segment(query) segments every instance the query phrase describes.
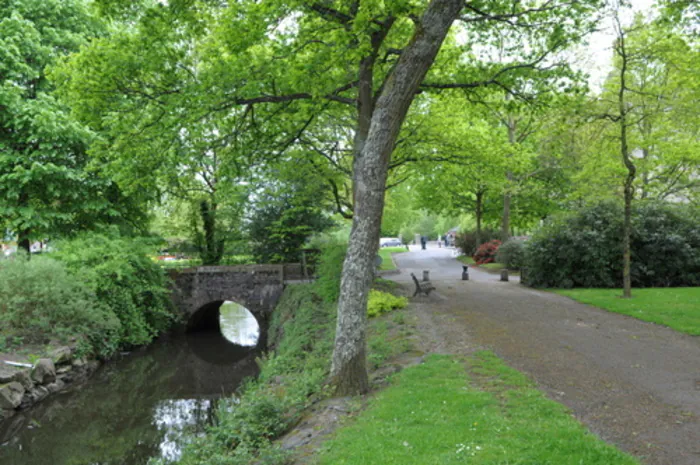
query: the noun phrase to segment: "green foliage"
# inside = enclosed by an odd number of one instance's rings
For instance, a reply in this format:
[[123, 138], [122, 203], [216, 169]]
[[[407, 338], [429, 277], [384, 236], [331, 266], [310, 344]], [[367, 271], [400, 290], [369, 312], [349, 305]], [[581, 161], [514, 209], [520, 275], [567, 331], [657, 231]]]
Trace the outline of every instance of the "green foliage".
[[[527, 242], [527, 283], [534, 286], [567, 288], [576, 287], [620, 287], [622, 280], [622, 207], [616, 203], [606, 202], [569, 214], [561, 216], [549, 222]], [[700, 284], [700, 225], [697, 208], [657, 203], [644, 203], [633, 209], [633, 226], [631, 242], [632, 255], [631, 272], [633, 285], [639, 287], [676, 286], [691, 286]]]
[[163, 270], [149, 257], [153, 249], [141, 240], [105, 234], [91, 233], [58, 244], [56, 258], [63, 262], [73, 275], [93, 292], [97, 298], [115, 314], [121, 323], [119, 334], [120, 345], [131, 346], [146, 344], [171, 326], [175, 319], [169, 299], [168, 282]]
[[368, 315], [370, 318], [375, 317], [393, 310], [404, 308], [408, 303], [408, 299], [404, 297], [392, 295], [392, 294], [373, 289], [370, 291], [367, 309]]
[[270, 188], [267, 192], [258, 195], [252, 216], [248, 225], [248, 232], [252, 245], [252, 253], [258, 263], [290, 263], [299, 262], [301, 258], [301, 250], [306, 242], [313, 234], [323, 232], [334, 224], [325, 214], [314, 195], [314, 191], [298, 185], [290, 184], [276, 189]]
[[86, 3], [80, 0], [8, 0], [0, 3], [0, 126], [0, 228], [12, 232], [22, 247], [28, 249], [30, 241], [47, 239], [71, 234], [100, 222], [118, 223], [124, 215], [144, 220], [132, 200], [124, 197], [118, 188], [98, 170], [87, 172], [87, 149], [96, 136], [71, 116], [66, 106], [53, 96], [53, 84], [47, 79], [46, 71], [65, 54], [76, 51], [103, 29], [91, 14]]
[[525, 241], [518, 239], [510, 239], [499, 246], [496, 256], [496, 262], [503, 264], [509, 269], [518, 270], [524, 266], [526, 257], [525, 248]]
[[464, 464], [547, 464], [636, 465], [637, 460], [617, 450], [586, 430], [563, 406], [549, 399], [534, 387], [532, 382], [488, 352], [480, 352], [467, 360], [468, 369], [465, 373], [465, 360], [443, 355], [430, 355], [422, 364], [407, 368], [392, 378], [391, 386], [372, 398], [367, 409], [338, 429], [317, 457], [320, 465], [381, 464], [385, 465]]
[[347, 251], [347, 243], [334, 241], [330, 241], [323, 246], [317, 271], [318, 278], [315, 284], [317, 294], [327, 302], [336, 302], [340, 293], [340, 286], [343, 264]]
[[88, 286], [70, 274], [62, 263], [47, 257], [35, 257], [31, 261], [19, 256], [12, 260], [0, 260], [0, 332], [3, 336], [2, 347], [11, 348], [15, 343], [44, 345], [54, 341], [66, 344], [76, 339], [79, 351], [89, 354], [107, 356], [116, 350], [119, 344], [120, 323], [106, 303], [100, 300]]
[[664, 325], [690, 335], [700, 336], [700, 287], [664, 289], [659, 288], [635, 290], [632, 299], [620, 299], [621, 289], [590, 289], [558, 290], [557, 293], [570, 297], [580, 302], [602, 308], [609, 311], [634, 317], [642, 320]]

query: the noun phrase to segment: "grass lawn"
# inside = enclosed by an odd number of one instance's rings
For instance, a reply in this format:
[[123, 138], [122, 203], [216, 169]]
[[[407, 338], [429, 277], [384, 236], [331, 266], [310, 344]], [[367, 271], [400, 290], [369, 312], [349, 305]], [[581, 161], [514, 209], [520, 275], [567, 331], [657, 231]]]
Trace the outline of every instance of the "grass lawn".
[[570, 416], [566, 408], [548, 399], [523, 375], [505, 365], [491, 352], [481, 352], [465, 361], [449, 356], [431, 355], [423, 364], [406, 369], [395, 376], [390, 387], [378, 394], [357, 418], [337, 431], [334, 438], [327, 442], [318, 460], [318, 464], [447, 465], [455, 464], [628, 465], [639, 464], [636, 460], [598, 439]]
[[[478, 265], [478, 267], [474, 262], [473, 258], [465, 255], [461, 255], [456, 258], [464, 264], [477, 266], [478, 268], [485, 270], [485, 271], [498, 272], [505, 268], [505, 265], [500, 263], [494, 263], [496, 262], [486, 264]], [[510, 270], [510, 274], [519, 274], [519, 271]]]
[[475, 265], [475, 262], [472, 257], [465, 255], [459, 255], [456, 259], [463, 263], [469, 265]]
[[693, 335], [700, 335], [700, 287], [692, 287], [688, 288], [662, 288], [632, 289], [632, 299], [621, 299], [622, 289], [586, 289], [556, 290], [556, 292], [583, 303], [592, 305], [606, 310], [631, 316], [639, 319], [664, 325], [681, 332]]
[[378, 252], [382, 259], [382, 263], [379, 270], [395, 270], [396, 268], [391, 257], [391, 255], [395, 253], [406, 252], [406, 247], [381, 247]]

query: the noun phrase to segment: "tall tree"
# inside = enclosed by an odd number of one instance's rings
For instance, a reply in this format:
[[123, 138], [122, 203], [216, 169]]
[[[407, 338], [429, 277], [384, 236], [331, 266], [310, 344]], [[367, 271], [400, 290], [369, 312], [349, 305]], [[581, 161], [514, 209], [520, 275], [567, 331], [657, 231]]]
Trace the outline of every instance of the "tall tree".
[[[368, 386], [365, 362], [365, 314], [374, 256], [378, 242], [387, 173], [402, 125], [416, 92], [449, 88], [471, 89], [483, 86], [509, 87], [515, 84], [524, 69], [536, 68], [546, 56], [579, 34], [597, 0], [551, 1], [543, 5], [534, 0], [516, 3], [494, 0], [478, 5], [460, 0], [434, 0], [430, 2], [334, 1], [241, 1], [219, 7], [205, 1], [175, 0], [152, 7], [142, 17], [168, 32], [159, 43], [137, 43], [142, 56], [146, 47], [158, 48], [161, 56], [177, 55], [183, 42], [178, 36], [189, 27], [173, 27], [174, 21], [168, 15], [183, 16], [202, 37], [195, 42], [202, 58], [200, 79], [186, 81], [188, 85], [176, 85], [166, 78], [173, 73], [187, 73], [179, 59], [172, 62], [147, 59], [138, 68], [127, 61], [127, 72], [119, 73], [121, 88], [115, 87], [113, 79], [95, 79], [119, 68], [116, 50], [124, 47], [124, 43], [103, 44], [102, 50], [90, 60], [74, 61], [69, 85], [88, 109], [104, 113], [119, 99], [105, 98], [91, 101], [85, 96], [108, 95], [111, 89], [139, 96], [140, 113], [146, 117], [131, 119], [138, 131], [151, 132], [152, 122], [197, 115], [223, 118], [235, 114], [245, 130], [236, 133], [248, 136], [250, 150], [258, 149], [273, 158], [293, 147], [318, 116], [340, 105], [352, 109], [355, 128], [352, 134], [352, 188], [353, 226], [347, 259], [344, 266], [335, 349], [331, 372], [339, 393], [363, 392]], [[480, 45], [492, 45], [494, 33], [507, 30], [519, 30], [525, 33], [528, 45], [508, 63], [490, 63], [470, 53]], [[458, 18], [466, 30], [464, 44], [452, 38], [426, 81], [422, 83], [453, 23]], [[190, 105], [189, 111], [170, 111], [167, 101], [178, 97]], [[126, 55], [140, 56], [126, 39]], [[134, 134], [133, 127], [124, 133]]]
[[115, 222], [126, 209], [135, 206], [114, 185], [97, 171], [86, 172], [87, 150], [94, 134], [71, 117], [65, 105], [53, 96], [54, 85], [47, 77], [46, 70], [66, 54], [77, 50], [103, 29], [82, 0], [7, 0], [0, 3], [0, 123], [0, 226], [16, 235], [19, 246], [29, 251], [31, 241], [53, 238], [61, 234], [70, 234], [101, 221]]

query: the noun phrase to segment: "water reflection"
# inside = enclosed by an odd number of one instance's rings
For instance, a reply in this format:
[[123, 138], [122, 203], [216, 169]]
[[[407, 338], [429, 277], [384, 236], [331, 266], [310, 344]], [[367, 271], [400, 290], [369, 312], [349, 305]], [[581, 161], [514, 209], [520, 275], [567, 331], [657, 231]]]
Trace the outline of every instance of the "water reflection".
[[169, 462], [179, 459], [183, 448], [189, 439], [203, 432], [203, 428], [213, 420], [213, 402], [208, 399], [180, 399], [178, 400], [167, 400], [156, 405], [153, 418], [157, 428], [163, 435], [159, 445], [160, 457]]
[[[185, 442], [194, 435], [200, 434], [213, 417], [216, 400], [223, 395], [231, 395], [244, 378], [257, 375], [256, 351], [231, 344], [222, 337], [219, 330], [169, 337], [146, 349], [104, 366], [85, 384], [74, 392], [60, 393], [0, 424], [0, 465], [145, 465], [150, 458], [177, 459]], [[247, 327], [239, 332], [250, 336], [251, 328]], [[238, 349], [221, 352], [224, 346]]]
[[260, 329], [257, 321], [253, 315], [244, 307], [234, 302], [226, 301], [221, 306], [219, 310], [221, 331], [226, 339], [236, 344], [246, 347], [253, 347], [257, 345], [260, 334]]

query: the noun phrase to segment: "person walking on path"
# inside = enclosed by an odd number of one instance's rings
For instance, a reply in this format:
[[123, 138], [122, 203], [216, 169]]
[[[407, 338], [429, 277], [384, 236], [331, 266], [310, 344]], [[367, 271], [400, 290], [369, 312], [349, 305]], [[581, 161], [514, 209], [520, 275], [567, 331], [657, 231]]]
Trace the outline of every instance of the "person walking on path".
[[421, 236], [420, 242], [421, 240], [421, 246], [422, 250], [426, 250], [426, 240], [425, 236]]

